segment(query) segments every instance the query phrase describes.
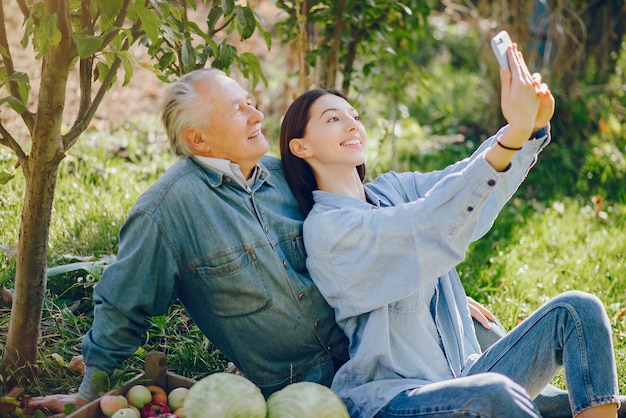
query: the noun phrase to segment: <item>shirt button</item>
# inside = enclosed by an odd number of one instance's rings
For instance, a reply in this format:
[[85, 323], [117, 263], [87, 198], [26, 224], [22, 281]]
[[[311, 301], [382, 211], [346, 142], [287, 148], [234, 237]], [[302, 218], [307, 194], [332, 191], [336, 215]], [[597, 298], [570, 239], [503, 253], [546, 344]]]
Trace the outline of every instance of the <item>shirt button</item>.
[[493, 187], [494, 185], [495, 187], [496, 181], [492, 179], [491, 179], [488, 181], [488, 185]]
[[283, 262], [282, 261], [284, 268], [287, 268], [287, 263], [284, 259]]
[[319, 329], [320, 326], [319, 321], [315, 321], [314, 326], [316, 329]]
[[470, 212], [471, 212], [475, 209], [471, 206], [469, 206], [468, 208], [467, 206], [467, 211]]
[[298, 294], [298, 299], [302, 301], [303, 299], [304, 301], [305, 296], [306, 295], [302, 292]]
[[233, 180], [229, 177], [226, 177], [226, 182], [229, 183]]

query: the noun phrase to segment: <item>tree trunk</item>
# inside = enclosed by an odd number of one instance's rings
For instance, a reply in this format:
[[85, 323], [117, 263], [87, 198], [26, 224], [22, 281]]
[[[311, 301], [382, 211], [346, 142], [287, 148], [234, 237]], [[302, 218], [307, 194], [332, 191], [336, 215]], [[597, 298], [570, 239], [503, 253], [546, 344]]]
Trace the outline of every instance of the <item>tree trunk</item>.
[[25, 194], [19, 236], [14, 295], [4, 360], [3, 369], [10, 382], [25, 380], [30, 383], [35, 373], [36, 348], [39, 335], [44, 295], [46, 290], [46, 274], [49, 232], [54, 196], [57, 180], [58, 167], [65, 154], [61, 133], [62, 116], [65, 100], [66, 87], [70, 69], [71, 57], [76, 55], [71, 39], [54, 48], [43, 60], [40, 90], [34, 127], [32, 133], [32, 148], [26, 164], [21, 167], [25, 178]]

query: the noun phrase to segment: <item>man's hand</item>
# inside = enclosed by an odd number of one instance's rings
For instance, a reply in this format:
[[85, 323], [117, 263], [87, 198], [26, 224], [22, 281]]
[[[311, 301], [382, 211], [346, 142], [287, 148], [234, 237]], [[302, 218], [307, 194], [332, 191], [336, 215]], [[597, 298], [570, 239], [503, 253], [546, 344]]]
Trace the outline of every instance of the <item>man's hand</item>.
[[44, 408], [58, 414], [53, 417], [64, 417], [63, 413], [62, 413], [66, 405], [75, 404], [77, 409], [88, 403], [88, 402], [82, 399], [76, 394], [58, 394], [56, 395], [51, 395], [43, 397], [33, 397], [29, 403], [29, 409], [34, 410]]
[[483, 326], [487, 329], [491, 329], [490, 321], [495, 321], [496, 319], [494, 315], [490, 311], [470, 297], [467, 297], [468, 305], [470, 312], [472, 318], [473, 318]]

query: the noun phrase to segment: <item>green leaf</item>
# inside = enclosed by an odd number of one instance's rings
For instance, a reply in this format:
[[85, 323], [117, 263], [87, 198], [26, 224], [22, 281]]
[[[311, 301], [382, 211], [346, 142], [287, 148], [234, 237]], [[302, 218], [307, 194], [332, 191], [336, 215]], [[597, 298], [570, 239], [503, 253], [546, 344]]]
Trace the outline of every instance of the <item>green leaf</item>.
[[230, 66], [232, 62], [237, 55], [237, 51], [235, 47], [231, 45], [224, 45], [224, 44], [220, 46], [219, 51], [217, 58], [213, 61], [212, 66], [219, 69], [223, 70], [227, 70]]
[[133, 58], [132, 54], [128, 51], [119, 51], [114, 54], [121, 59], [122, 67], [123, 65], [125, 76], [124, 74], [124, 79], [122, 85], [123, 87], [129, 84], [130, 81], [134, 72], [133, 62]]
[[103, 37], [90, 35], [86, 31], [86, 29], [82, 30], [73, 34], [74, 42], [76, 43], [79, 55], [81, 59], [87, 58], [91, 56], [100, 49], [103, 41]]
[[110, 382], [108, 374], [106, 372], [99, 370], [94, 373], [91, 379], [91, 381], [96, 389], [99, 395], [102, 395], [110, 391]]
[[196, 61], [196, 55], [195, 50], [190, 40], [186, 40], [182, 46], [181, 53], [181, 57], [183, 69], [183, 72], [186, 73], [193, 71], [195, 69]]
[[207, 22], [208, 28], [210, 33], [213, 33], [215, 30], [215, 26], [219, 19], [222, 15], [223, 14], [223, 10], [222, 8], [218, 6], [219, 7], [213, 7], [210, 11], [207, 17]]
[[97, 0], [97, 4], [103, 16], [109, 20], [115, 19], [121, 10], [123, 5], [123, 0]]
[[18, 113], [21, 114], [26, 111], [26, 106], [23, 101], [13, 96], [7, 96], [5, 97], [0, 99], [0, 104], [7, 103], [8, 103], [13, 110]]
[[160, 21], [157, 15], [152, 12], [147, 8], [141, 4], [136, 3], [135, 9], [141, 21], [143, 29], [144, 29], [147, 35], [152, 42], [156, 42], [158, 40], [159, 36]]
[[14, 175], [15, 174], [4, 171], [0, 171], [0, 185], [4, 185], [14, 178]]
[[63, 409], [63, 413], [65, 416], [69, 416], [75, 409], [76, 411], [77, 405], [75, 404], [66, 404]]
[[259, 81], [263, 81], [264, 85], [268, 87], [268, 81], [263, 72], [260, 64], [257, 57], [253, 54], [249, 52], [244, 52], [237, 57], [239, 62], [239, 66], [240, 70], [245, 77], [251, 80], [251, 86], [253, 90], [255, 88]]
[[47, 54], [51, 48], [57, 46], [60, 42], [62, 38], [62, 34], [58, 28], [58, 17], [56, 13], [51, 14], [44, 14], [41, 19], [39, 26], [35, 28], [35, 34], [34, 43], [37, 51], [42, 55]]
[[238, 7], [236, 11], [236, 15], [237, 29], [241, 37], [241, 40], [248, 39], [254, 32], [256, 25], [256, 21], [253, 13], [251, 9], [247, 7]]
[[226, 16], [231, 15], [233, 12], [235, 7], [234, 0], [222, 0], [221, 2], [225, 17]]

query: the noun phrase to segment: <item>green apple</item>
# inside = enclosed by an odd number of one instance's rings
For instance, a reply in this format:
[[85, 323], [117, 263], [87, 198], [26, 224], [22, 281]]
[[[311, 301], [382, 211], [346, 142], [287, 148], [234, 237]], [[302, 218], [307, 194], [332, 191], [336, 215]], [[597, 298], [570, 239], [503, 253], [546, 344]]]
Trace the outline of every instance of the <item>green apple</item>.
[[134, 410], [131, 408], [123, 408], [118, 410], [110, 417], [113, 418], [141, 418], [139, 413]]
[[173, 411], [182, 407], [189, 391], [189, 389], [185, 387], [177, 387], [170, 391], [168, 395], [168, 405], [172, 411]]
[[128, 390], [126, 394], [126, 398], [129, 404], [136, 407], [140, 409], [147, 404], [152, 401], [152, 393], [148, 387], [138, 384], [133, 386]]

